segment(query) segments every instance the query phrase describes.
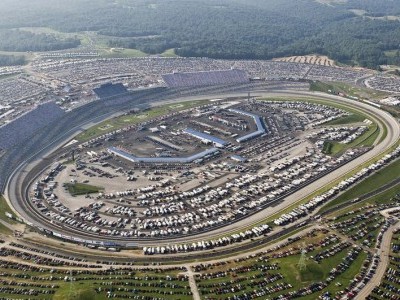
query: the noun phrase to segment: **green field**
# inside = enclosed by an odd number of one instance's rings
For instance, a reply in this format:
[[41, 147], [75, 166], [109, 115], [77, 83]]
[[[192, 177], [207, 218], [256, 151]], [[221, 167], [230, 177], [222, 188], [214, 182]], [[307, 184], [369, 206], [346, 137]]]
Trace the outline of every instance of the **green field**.
[[[357, 145], [358, 146], [363, 146], [368, 147], [373, 146], [377, 139], [380, 133], [380, 130], [378, 126], [376, 125], [373, 125], [369, 126], [369, 134], [361, 136], [362, 137], [364, 137], [364, 139], [360, 140]], [[386, 127], [384, 127], [381, 139], [377, 142], [379, 143], [385, 139], [387, 134], [387, 132]]]
[[41, 284], [51, 286], [44, 288], [37, 286], [27, 286], [22, 288], [33, 291], [49, 291], [53, 294], [25, 295], [0, 292], [0, 298], [15, 299], [42, 299], [65, 300], [104, 300], [109, 298], [106, 289], [110, 289], [111, 293], [116, 295], [121, 298], [125, 298], [129, 295], [144, 295], [153, 298], [160, 298], [168, 300], [189, 300], [193, 298], [190, 295], [190, 288], [187, 280], [183, 280], [177, 271], [157, 271], [153, 270], [143, 271], [104, 271], [104, 275], [95, 273], [90, 275], [80, 274], [76, 274], [76, 271], [72, 271], [73, 282], [68, 279], [71, 275], [68, 271], [57, 270], [57, 268], [51, 269], [32, 270], [28, 268], [25, 270], [12, 269], [0, 267], [0, 271], [2, 275], [1, 279], [8, 282], [12, 281], [12, 284], [2, 283], [2, 288], [9, 287], [17, 287], [15, 283]]
[[[324, 260], [319, 264], [310, 259], [306, 263], [307, 267], [305, 271], [300, 271], [297, 265], [299, 260], [299, 256], [295, 256], [283, 259], [282, 259], [280, 264], [288, 282], [295, 283], [296, 288], [300, 288], [313, 282], [322, 281], [328, 277], [331, 270], [339, 264], [346, 255], [349, 248], [348, 248], [329, 258]], [[343, 289], [360, 271], [362, 264], [366, 258], [367, 254], [362, 252], [346, 271], [336, 277], [334, 281], [321, 291], [301, 298], [302, 299], [312, 300], [317, 299], [318, 296], [328, 291], [333, 294]], [[339, 283], [343, 286], [337, 286], [336, 283]], [[309, 257], [313, 252], [306, 255]]]
[[13, 233], [12, 232], [9, 228], [4, 225], [5, 224], [0, 223], [0, 233], [5, 235], [9, 235]]
[[[72, 38], [78, 38], [81, 42], [82, 47], [89, 46], [100, 52], [99, 53], [100, 57], [109, 58], [127, 58], [144, 57], [149, 56], [149, 54], [137, 49], [123, 48], [114, 48], [109, 46], [108, 43], [111, 37], [99, 34], [96, 32], [86, 31], [88, 32], [75, 32], [71, 33], [58, 31], [48, 27], [20, 27], [19, 29], [23, 31], [27, 31], [36, 34], [45, 34], [52, 35], [56, 37], [61, 39]], [[162, 53], [158, 54], [163, 57], [175, 57], [179, 56], [175, 53], [175, 49], [168, 49]], [[32, 60], [33, 54], [25, 52], [6, 52], [2, 51], [6, 54], [13, 54], [24, 55], [27, 61]]]
[[16, 216], [12, 209], [11, 209], [6, 201], [3, 196], [0, 196], [0, 219], [6, 221], [7, 223], [14, 224], [18, 223], [18, 222], [12, 219], [8, 218], [5, 214], [5, 212], [11, 213], [10, 214], [15, 218]]
[[177, 57], [179, 56], [175, 53], [175, 49], [169, 49], [167, 50], [161, 54], [161, 56], [166, 57]]
[[341, 143], [334, 141], [329, 141], [324, 144], [323, 153], [330, 155], [339, 155], [343, 154], [347, 150], [353, 148], [362, 146], [369, 147], [373, 145], [379, 135], [380, 131], [377, 125], [376, 124], [369, 126], [369, 130], [364, 133], [352, 142], [348, 144]]
[[389, 94], [385, 92], [376, 91], [371, 89], [355, 86], [346, 83], [338, 82], [328, 82], [312, 81], [310, 85], [310, 90], [315, 91], [322, 92], [330, 94], [337, 94], [342, 93], [350, 97], [355, 97], [361, 99], [361, 98], [370, 99], [379, 99], [383, 98]]
[[68, 183], [64, 185], [67, 188], [69, 192], [72, 196], [83, 195], [100, 192], [103, 188], [90, 185], [81, 183]]
[[366, 118], [366, 116], [362, 114], [358, 113], [351, 113], [350, 115], [339, 118], [326, 123], [323, 125], [341, 125], [355, 123], [363, 122]]
[[[104, 281], [113, 282], [113, 293], [121, 296], [134, 294], [143, 296], [160, 297], [164, 299], [176, 300], [180, 299], [185, 300], [193, 299], [190, 295], [180, 295], [179, 293], [191, 292], [187, 281], [184, 282], [176, 280], [170, 280], [161, 279], [143, 281], [143, 279], [148, 276], [160, 276], [150, 272], [145, 273], [137, 277], [138, 281], [133, 278], [138, 275], [133, 272], [132, 276], [112, 276], [112, 279], [102, 280], [99, 275], [97, 280], [88, 280], [77, 278], [77, 282], [62, 284], [54, 295], [53, 300], [103, 300], [107, 299], [107, 293], [104, 291], [99, 292], [94, 289], [109, 287], [100, 284]], [[153, 284], [153, 287], [149, 286], [138, 287], [128, 285], [142, 282], [148, 284]], [[165, 287], [155, 287], [161, 284], [165, 284]], [[168, 295], [169, 291], [177, 294]], [[161, 291], [159, 293], [155, 292], [156, 288]], [[171, 286], [175, 284], [175, 288]], [[127, 292], [123, 290], [127, 288]], [[136, 292], [132, 291], [136, 288]]]
[[329, 141], [325, 141], [322, 149], [322, 153], [326, 154], [328, 155], [332, 153], [332, 151], [333, 143]]
[[100, 52], [100, 56], [102, 57], [109, 58], [123, 58], [140, 57], [144, 57], [149, 55], [139, 50], [134, 49], [130, 49], [122, 48], [124, 49], [116, 48], [111, 48], [109, 49], [105, 49]]
[[[232, 260], [207, 268], [199, 273], [206, 274], [221, 274], [221, 276], [216, 278], [196, 278], [198, 287], [203, 299], [217, 296], [210, 291], [215, 288], [215, 284], [224, 284], [220, 287], [229, 291], [228, 293], [223, 293], [219, 299], [227, 299], [231, 297], [250, 293], [257, 289], [257, 283], [260, 279], [263, 287], [272, 287], [277, 284], [290, 283], [292, 287], [269, 294], [265, 299], [270, 299], [305, 287], [313, 283], [323, 281], [327, 279], [331, 270], [338, 265], [347, 254], [351, 247], [346, 247], [331, 257], [322, 259], [318, 264], [311, 258], [323, 250], [330, 248], [333, 244], [324, 247], [315, 245], [315, 249], [307, 253], [305, 263], [306, 268], [302, 270], [299, 268], [300, 254], [291, 255], [281, 258], [277, 258], [261, 255], [260, 258], [247, 258], [239, 262]], [[355, 260], [351, 263], [349, 268], [339, 275], [323, 290], [301, 298], [302, 299], [315, 299], [324, 292], [328, 291], [334, 293], [344, 288], [355, 275], [359, 273], [362, 264], [366, 257], [366, 254], [361, 252]], [[315, 234], [307, 236], [296, 242], [288, 245], [278, 250], [277, 253], [300, 247], [304, 244], [308, 245], [312, 244], [317, 245], [327, 234], [319, 232]], [[275, 274], [280, 274], [284, 277], [274, 282], [268, 283], [264, 286], [263, 279]], [[273, 264], [277, 264], [279, 269], [267, 270], [263, 271], [260, 267]], [[231, 288], [239, 288], [234, 292], [229, 292]], [[250, 268], [244, 272], [239, 270], [244, 268]], [[338, 283], [343, 286], [336, 285]]]
[[[398, 159], [383, 169], [378, 171], [373, 175], [367, 178], [352, 188], [342, 194], [334, 200], [330, 202], [321, 209], [321, 212], [325, 211], [343, 202], [348, 201], [375, 190], [380, 187], [398, 178], [399, 176], [400, 164], [400, 160]], [[397, 186], [396, 190], [397, 188], [400, 192], [400, 186]]]
[[392, 202], [395, 198], [400, 199], [400, 185], [393, 187], [377, 195], [356, 203], [340, 210], [338, 210], [330, 214], [329, 213], [329, 217], [338, 217], [342, 216], [343, 213], [348, 211], [360, 208], [368, 204], [383, 204]]

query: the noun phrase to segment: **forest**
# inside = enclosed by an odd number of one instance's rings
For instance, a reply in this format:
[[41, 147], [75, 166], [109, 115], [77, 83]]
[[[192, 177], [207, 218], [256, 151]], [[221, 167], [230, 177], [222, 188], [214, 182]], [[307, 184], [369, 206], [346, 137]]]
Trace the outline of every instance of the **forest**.
[[7, 51], [16, 51], [20, 52], [27, 51], [49, 51], [67, 49], [76, 47], [80, 44], [80, 40], [71, 38], [65, 39], [58, 39], [54, 36], [49, 34], [36, 34], [26, 31], [15, 29], [2, 29], [0, 32], [0, 50]]
[[105, 37], [108, 46], [138, 49], [146, 53], [155, 54], [174, 48], [176, 53], [181, 56], [194, 56], [233, 59], [270, 59], [276, 57], [316, 53], [326, 55], [343, 63], [376, 68], [381, 64], [400, 64], [399, 55], [387, 55], [387, 53], [396, 53], [400, 46], [400, 0], [361, 0], [335, 1], [325, 4], [312, 0], [124, 0], [71, 0], [67, 2], [59, 0], [22, 0], [18, 1], [2, 0], [0, 6], [0, 50], [15, 51], [42, 51], [62, 49], [79, 46], [80, 41], [74, 38], [62, 39], [49, 34], [37, 34], [15, 29], [25, 27], [48, 27], [58, 31], [72, 33], [91, 31]]
[[24, 56], [6, 55], [4, 55], [0, 54], [0, 66], [9, 66], [18, 65], [22, 65], [26, 63], [25, 58]]

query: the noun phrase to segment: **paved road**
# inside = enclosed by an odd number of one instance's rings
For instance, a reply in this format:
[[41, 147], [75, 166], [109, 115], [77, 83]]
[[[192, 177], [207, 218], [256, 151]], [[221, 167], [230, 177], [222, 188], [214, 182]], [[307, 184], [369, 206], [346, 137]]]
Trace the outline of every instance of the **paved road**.
[[391, 241], [394, 230], [399, 227], [396, 225], [391, 225], [388, 229], [384, 234], [382, 240], [381, 245], [378, 252], [380, 252], [380, 260], [375, 274], [371, 279], [358, 294], [355, 298], [355, 300], [364, 300], [372, 291], [375, 287], [379, 285], [381, 281], [385, 274], [385, 272], [389, 262], [389, 258]]
[[193, 298], [193, 300], [199, 300], [201, 299], [196, 282], [195, 277], [195, 273], [193, 272], [192, 267], [191, 265], [185, 265], [187, 272], [185, 273], [189, 278], [189, 283], [191, 290]]
[[[303, 92], [284, 91], [271, 93], [261, 92], [252, 93], [264, 97], [274, 97], [278, 96], [293, 97], [303, 97], [316, 96], [319, 98], [342, 103], [366, 112], [372, 115], [382, 129], [380, 122], [384, 122], [388, 129], [388, 133], [385, 139], [370, 151], [342, 167], [341, 167], [304, 188], [289, 196], [281, 203], [274, 207], [270, 207], [257, 213], [246, 219], [213, 231], [202, 233], [192, 238], [185, 237], [177, 238], [171, 238], [162, 243], [175, 243], [192, 241], [204, 239], [209, 239], [213, 236], [224, 234], [229, 234], [237, 230], [258, 222], [266, 218], [267, 216], [275, 214], [310, 194], [314, 191], [326, 185], [347, 173], [366, 161], [383, 152], [396, 142], [400, 135], [400, 130], [399, 125], [395, 119], [387, 113], [377, 108], [364, 103], [359, 102], [336, 96], [319, 93]], [[53, 226], [38, 218], [26, 209], [26, 205], [18, 193], [20, 186], [19, 180], [27, 174], [24, 171], [31, 169], [32, 165], [30, 165], [26, 168], [21, 168], [22, 172], [13, 177], [8, 186], [8, 197], [12, 204], [24, 219], [40, 226], [51, 230]], [[245, 97], [246, 93], [230, 93], [232, 94], [216, 95], [192, 96], [174, 100], [169, 99], [168, 102], [175, 101], [191, 101], [195, 99], [206, 99], [224, 97], [242, 96]], [[59, 140], [46, 150], [45, 154], [40, 155], [39, 160], [34, 161], [34, 163], [40, 162], [43, 156], [54, 150], [63, 141]], [[154, 242], [142, 242], [137, 246], [150, 245], [154, 245]], [[56, 230], [60, 232], [69, 235], [71, 234], [69, 230], [62, 232], [61, 228]], [[71, 138], [71, 133], [67, 136], [63, 136], [65, 140]], [[84, 234], [75, 234], [73, 235], [84, 237]], [[97, 122], [104, 118], [99, 118]]]

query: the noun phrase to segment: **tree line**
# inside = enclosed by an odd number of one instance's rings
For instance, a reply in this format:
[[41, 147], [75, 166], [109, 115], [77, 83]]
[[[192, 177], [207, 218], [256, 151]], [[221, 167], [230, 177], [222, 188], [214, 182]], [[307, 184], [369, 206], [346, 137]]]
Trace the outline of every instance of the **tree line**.
[[14, 51], [21, 49], [33, 51], [41, 51], [62, 49], [79, 46], [79, 41], [75, 39], [62, 40], [50, 35], [30, 34], [20, 31], [10, 32], [11, 28], [31, 26], [43, 26], [66, 32], [94, 31], [102, 35], [110, 47], [135, 48], [151, 54], [160, 53], [173, 47], [178, 55], [233, 59], [269, 59], [281, 56], [302, 55], [314, 53], [324, 54], [343, 63], [354, 64], [374, 68], [381, 64], [398, 62], [397, 56], [386, 56], [387, 51], [395, 51], [399, 49], [400, 33], [400, 21], [376, 20], [354, 14], [351, 9], [364, 10], [366, 15], [400, 15], [400, 0], [350, 0], [333, 5], [325, 5], [313, 0], [152, 0], [129, 0], [107, 1], [71, 0], [67, 2], [59, 0], [48, 1], [42, 0], [31, 1], [27, 0], [16, 1], [4, 0], [0, 5], [0, 28], [4, 28], [6, 34], [0, 34], [0, 49]]
[[0, 31], [0, 50], [7, 51], [16, 51], [20, 52], [27, 51], [50, 51], [59, 50], [77, 47], [80, 43], [79, 39], [70, 38], [64, 39], [57, 39], [54, 35], [46, 34], [36, 34], [26, 31], [14, 29], [4, 29]]
[[27, 62], [26, 61], [24, 56], [17, 55], [19, 56], [13, 55], [1, 55], [0, 53], [0, 66], [8, 66], [19, 65], [23, 65]]

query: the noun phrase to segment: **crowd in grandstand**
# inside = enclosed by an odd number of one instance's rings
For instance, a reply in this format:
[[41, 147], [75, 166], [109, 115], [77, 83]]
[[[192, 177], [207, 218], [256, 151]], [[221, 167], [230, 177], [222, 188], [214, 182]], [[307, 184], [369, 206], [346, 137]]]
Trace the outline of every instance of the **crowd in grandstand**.
[[2, 149], [7, 149], [17, 144], [21, 141], [25, 140], [33, 136], [35, 132], [61, 117], [65, 113], [59, 106], [52, 102], [50, 102], [38, 106], [31, 111], [23, 115], [14, 121], [5, 125], [0, 128], [0, 144]]
[[45, 87], [42, 86], [30, 80], [23, 76], [16, 77], [0, 80], [0, 102], [2, 105], [6, 104], [10, 104], [16, 101], [39, 94], [45, 91]]
[[181, 87], [196, 86], [219, 85], [229, 84], [236, 83], [244, 83], [249, 82], [248, 75], [244, 71], [236, 69], [230, 70], [219, 70], [215, 71], [195, 72], [174, 73], [170, 74], [166, 74], [162, 76], [166, 84], [170, 87], [175, 87], [179, 88]]
[[72, 83], [81, 83], [106, 82], [117, 76], [119, 80], [125, 81], [130, 83], [132, 87], [153, 85], [162, 83], [161, 74], [223, 70], [236, 69], [245, 71], [252, 78], [261, 78], [269, 80], [284, 79], [289, 78], [293, 79], [332, 80], [342, 80], [348, 82], [354, 82], [355, 79], [360, 78], [371, 72], [364, 70], [357, 70], [349, 68], [343, 68], [323, 66], [316, 66], [308, 64], [255, 60], [220, 60], [204, 58], [172, 58], [146, 57], [144, 58], [120, 59], [84, 59], [43, 62], [39, 61], [33, 65], [33, 69], [38, 72], [42, 72], [47, 75], [54, 78]]
[[112, 96], [119, 95], [127, 93], [127, 89], [125, 88], [123, 84], [119, 83], [115, 84], [110, 83], [106, 83], [97, 88], [94, 89], [94, 91], [99, 98], [107, 98]]

